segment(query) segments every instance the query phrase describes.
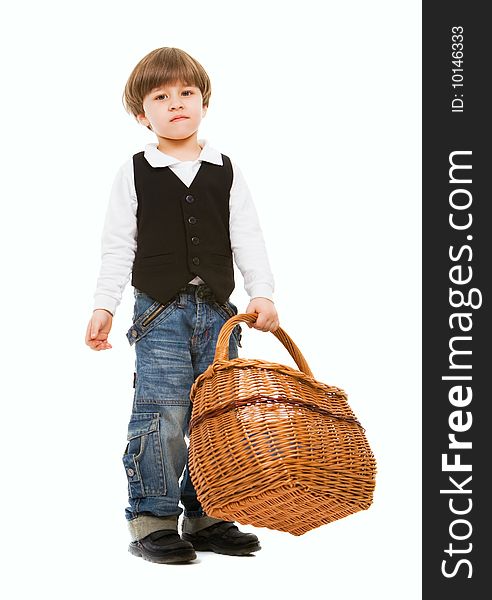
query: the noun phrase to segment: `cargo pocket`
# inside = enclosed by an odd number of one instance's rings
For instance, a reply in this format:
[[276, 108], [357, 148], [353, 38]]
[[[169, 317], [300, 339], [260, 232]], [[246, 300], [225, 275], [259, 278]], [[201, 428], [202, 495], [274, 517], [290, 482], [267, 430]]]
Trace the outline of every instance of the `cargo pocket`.
[[[220, 314], [223, 318], [225, 322], [230, 318], [238, 314], [238, 308], [230, 301], [228, 300], [224, 303], [213, 302], [212, 305], [213, 309]], [[242, 347], [241, 345], [242, 331], [240, 324], [239, 324], [234, 327], [232, 332], [238, 347]]]
[[166, 494], [166, 488], [162, 452], [159, 431], [159, 413], [133, 413], [128, 426], [127, 445], [122, 459], [128, 482], [128, 492], [130, 498], [140, 498], [150, 496], [160, 496]]

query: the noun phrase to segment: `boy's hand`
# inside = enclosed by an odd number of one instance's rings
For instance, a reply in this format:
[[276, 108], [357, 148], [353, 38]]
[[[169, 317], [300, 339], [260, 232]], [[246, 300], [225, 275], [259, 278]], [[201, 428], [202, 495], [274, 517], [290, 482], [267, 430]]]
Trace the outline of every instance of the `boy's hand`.
[[251, 300], [245, 312], [248, 313], [257, 313], [257, 321], [253, 324], [248, 323], [248, 327], [252, 327], [259, 330], [267, 332], [274, 332], [279, 326], [278, 315], [273, 301], [262, 297], [258, 297]]
[[103, 309], [96, 309], [93, 313], [92, 317], [87, 326], [85, 341], [90, 348], [97, 351], [112, 348], [111, 344], [108, 341], [108, 335], [111, 329], [112, 323], [112, 317], [111, 313]]

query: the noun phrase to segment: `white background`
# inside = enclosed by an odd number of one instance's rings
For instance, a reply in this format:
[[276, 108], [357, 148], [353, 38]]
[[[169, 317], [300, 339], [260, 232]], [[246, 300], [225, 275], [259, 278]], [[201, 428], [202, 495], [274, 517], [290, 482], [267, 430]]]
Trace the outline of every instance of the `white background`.
[[[135, 2], [19, 2], [2, 16], [2, 218], [3, 410], [2, 545], [8, 560], [2, 582], [10, 598], [204, 598], [317, 598], [412, 600], [420, 597], [420, 67], [420, 6], [412, 1], [290, 2], [149, 1]], [[263, 549], [252, 559], [200, 553], [196, 564], [176, 566], [155, 565], [129, 555], [125, 518], [126, 478], [121, 461], [131, 407], [134, 352], [124, 336], [131, 323], [133, 293], [128, 283], [110, 335], [113, 350], [93, 353], [83, 342], [99, 268], [100, 237], [111, 184], [120, 165], [155, 137], [126, 114], [120, 101], [124, 85], [135, 64], [148, 52], [160, 46], [178, 46], [199, 59], [212, 80], [211, 104], [199, 134], [239, 164], [249, 184], [261, 221], [276, 285], [275, 301], [282, 326], [300, 347], [318, 380], [346, 389], [352, 408], [365, 427], [379, 466], [373, 507], [302, 536], [245, 527], [259, 535]], [[244, 327], [240, 355], [295, 364], [275, 336]], [[232, 301], [244, 312], [248, 301], [238, 269]]]

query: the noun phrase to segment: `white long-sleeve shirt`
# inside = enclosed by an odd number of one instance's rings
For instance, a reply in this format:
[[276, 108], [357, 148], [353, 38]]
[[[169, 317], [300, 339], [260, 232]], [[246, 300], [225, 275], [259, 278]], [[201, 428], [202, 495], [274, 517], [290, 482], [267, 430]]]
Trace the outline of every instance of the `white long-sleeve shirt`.
[[[106, 309], [114, 315], [132, 271], [137, 244], [137, 197], [135, 188], [132, 157], [118, 169], [112, 186], [104, 223], [101, 241], [101, 265], [94, 295], [94, 309]], [[244, 288], [250, 298], [261, 297], [273, 300], [274, 280], [270, 267], [262, 232], [255, 207], [245, 180], [239, 168], [232, 161], [233, 177], [229, 201], [230, 215], [229, 224], [231, 247], [234, 260], [244, 279]], [[197, 140], [202, 149], [198, 159], [191, 161], [181, 161], [158, 150], [156, 142], [145, 145], [144, 156], [152, 167], [169, 167], [189, 187], [197, 173], [203, 160], [222, 166], [221, 153], [209, 145], [208, 140]], [[205, 283], [197, 276], [189, 282], [194, 284]]]

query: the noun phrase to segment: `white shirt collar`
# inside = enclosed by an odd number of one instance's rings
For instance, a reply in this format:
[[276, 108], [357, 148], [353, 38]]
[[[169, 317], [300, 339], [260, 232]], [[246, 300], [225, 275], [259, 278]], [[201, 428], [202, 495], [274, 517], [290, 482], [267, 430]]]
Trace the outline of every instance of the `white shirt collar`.
[[[159, 143], [150, 143], [145, 146], [144, 155], [145, 158], [152, 167], [164, 167], [184, 162], [172, 156], [161, 152], [157, 147]], [[222, 157], [220, 152], [209, 145], [208, 141], [204, 139], [201, 139], [197, 141], [202, 148], [200, 155], [197, 160], [209, 162], [218, 165], [223, 166]]]

